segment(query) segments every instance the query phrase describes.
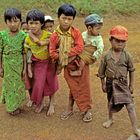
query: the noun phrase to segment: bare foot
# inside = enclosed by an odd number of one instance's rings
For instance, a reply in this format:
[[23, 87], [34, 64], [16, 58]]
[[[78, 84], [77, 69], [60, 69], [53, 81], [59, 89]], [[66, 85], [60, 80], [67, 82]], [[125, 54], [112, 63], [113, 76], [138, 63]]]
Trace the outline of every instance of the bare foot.
[[134, 132], [134, 133], [140, 140], [140, 129], [136, 129]]
[[33, 101], [29, 100], [26, 105], [28, 107], [32, 107]]
[[35, 110], [35, 113], [41, 113], [42, 109], [43, 111], [44, 105], [45, 104], [40, 104], [42, 105], [38, 105]]
[[45, 115], [49, 116], [53, 115], [55, 111], [54, 110], [54, 105], [50, 105], [48, 111], [46, 112], [47, 114]]
[[79, 70], [75, 70], [77, 71], [70, 71], [70, 75], [73, 76], [80, 76], [81, 75], [81, 71]]
[[111, 126], [113, 123], [113, 119], [112, 121], [111, 119], [103, 123], [103, 127], [106, 128], [112, 127]]

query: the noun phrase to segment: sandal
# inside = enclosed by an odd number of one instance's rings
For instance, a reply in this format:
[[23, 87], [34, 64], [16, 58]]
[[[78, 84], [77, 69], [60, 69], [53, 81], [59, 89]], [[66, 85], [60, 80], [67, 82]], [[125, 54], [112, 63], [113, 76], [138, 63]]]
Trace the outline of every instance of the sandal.
[[90, 112], [85, 112], [83, 117], [83, 121], [86, 122], [91, 122], [92, 120], [92, 113]]
[[72, 117], [73, 113], [72, 111], [64, 111], [61, 115], [61, 117], [60, 115], [61, 120], [67, 120], [71, 115]]
[[19, 108], [14, 111], [9, 113], [9, 114], [13, 116], [17, 115], [21, 113], [21, 109]]

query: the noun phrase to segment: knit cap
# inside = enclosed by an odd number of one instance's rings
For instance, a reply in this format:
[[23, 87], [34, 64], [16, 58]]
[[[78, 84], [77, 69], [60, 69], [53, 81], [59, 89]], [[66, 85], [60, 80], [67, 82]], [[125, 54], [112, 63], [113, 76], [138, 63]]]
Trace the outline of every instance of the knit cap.
[[103, 22], [103, 18], [102, 18], [97, 14], [92, 14], [88, 16], [85, 18], [85, 25], [96, 24], [104, 23]]

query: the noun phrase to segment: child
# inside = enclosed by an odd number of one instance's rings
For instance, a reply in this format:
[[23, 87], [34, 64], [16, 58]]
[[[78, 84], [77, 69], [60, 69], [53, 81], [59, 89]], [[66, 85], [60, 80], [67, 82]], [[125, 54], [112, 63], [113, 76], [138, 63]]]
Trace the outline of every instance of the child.
[[91, 109], [90, 87], [89, 80], [89, 66], [85, 65], [83, 69], [83, 73], [78, 77], [71, 76], [70, 73], [71, 70], [76, 70], [77, 68], [76, 60], [78, 55], [83, 51], [84, 46], [82, 36], [80, 30], [72, 26], [73, 21], [76, 15], [76, 11], [74, 7], [73, 6], [68, 4], [63, 4], [65, 5], [60, 6], [58, 10], [58, 17], [59, 25], [52, 35], [50, 39], [50, 46], [49, 51], [50, 49], [50, 55], [53, 60], [57, 62], [59, 61], [62, 67], [64, 67], [64, 76], [67, 82], [70, 89], [69, 101], [67, 110], [62, 113], [61, 115], [61, 119], [64, 120], [68, 119], [73, 113], [73, 109], [74, 101], [75, 101], [83, 115], [83, 121], [88, 122], [92, 120], [92, 115], [89, 110]]
[[[129, 117], [130, 118], [134, 134], [140, 137], [140, 133], [137, 127], [136, 116], [134, 104], [131, 94], [133, 93], [134, 81], [134, 69], [135, 71], [133, 64], [132, 59], [129, 53], [124, 49], [126, 45], [126, 42], [128, 38], [128, 32], [126, 28], [120, 25], [118, 25], [111, 29], [110, 34], [110, 42], [112, 47], [104, 56], [102, 60], [99, 68], [98, 75], [101, 79], [102, 88], [103, 92], [107, 92], [108, 106], [108, 113], [109, 117], [107, 122], [103, 123], [103, 127], [108, 128], [113, 124], [113, 113], [116, 112], [120, 111], [125, 104]], [[129, 84], [127, 81], [128, 71], [129, 73]]]
[[25, 38], [25, 34], [23, 31], [19, 30], [21, 22], [21, 12], [18, 10], [14, 8], [10, 8], [6, 10], [4, 14], [4, 19], [8, 29], [4, 30], [0, 32], [0, 76], [3, 77], [3, 81], [2, 92], [1, 100], [6, 104], [6, 109], [8, 113], [12, 115], [16, 115], [20, 113], [21, 111], [20, 107], [22, 103], [26, 96], [25, 92], [24, 83], [22, 78], [24, 78], [20, 76], [25, 74], [26, 69], [25, 62], [23, 64], [23, 57], [25, 57], [25, 55], [23, 53], [23, 42]]
[[45, 24], [43, 28], [43, 29], [52, 33], [53, 33], [54, 29], [54, 19], [50, 16], [45, 16]]
[[[50, 32], [52, 33], [54, 30], [54, 19], [50, 16], [45, 16], [45, 23], [43, 27], [43, 30], [47, 30], [45, 31]], [[27, 65], [28, 63], [28, 68], [27, 66], [28, 70], [28, 75], [31, 79], [32, 77], [32, 69], [31, 62], [32, 64], [31, 55], [32, 57], [31, 51], [26, 52], [29, 54], [27, 56], [29, 57], [27, 58], [28, 62]], [[29, 33], [30, 37], [35, 40], [36, 39], [37, 39], [30, 31]], [[32, 106], [32, 102], [30, 99], [27, 103], [27, 106], [30, 107]], [[37, 43], [38, 43], [39, 46], [41, 43], [41, 42], [39, 39]], [[44, 107], [46, 105], [44, 102]], [[27, 22], [26, 24], [28, 25]], [[30, 84], [25, 84], [28, 85]], [[49, 43], [49, 40], [48, 41]], [[30, 91], [29, 92], [30, 94]]]
[[81, 75], [83, 67], [84, 67], [85, 63], [88, 64], [92, 64], [99, 58], [103, 51], [104, 47], [103, 40], [100, 34], [100, 31], [103, 24], [103, 20], [99, 15], [95, 14], [92, 14], [88, 16], [85, 19], [85, 24], [87, 28], [87, 31], [83, 32], [82, 34], [84, 41], [85, 47], [83, 53], [79, 55], [81, 59], [80, 60], [79, 65], [79, 69], [75, 71], [71, 71], [71, 73], [69, 73], [73, 76], [77, 76]]
[[54, 112], [54, 93], [57, 91], [58, 87], [58, 82], [57, 77], [55, 73], [55, 68], [54, 64], [52, 64], [49, 56], [48, 47], [48, 40], [51, 34], [50, 33], [43, 30], [42, 29], [44, 25], [44, 13], [36, 9], [32, 9], [34, 10], [29, 11], [26, 18], [27, 23], [30, 29], [30, 33], [29, 34], [26, 38], [25, 41], [25, 51], [27, 52], [28, 49], [30, 49], [32, 54], [32, 58], [30, 55], [31, 58], [33, 71], [33, 83], [32, 88], [31, 99], [36, 105], [35, 113], [40, 113], [44, 106], [43, 102], [44, 96], [48, 96], [50, 97], [49, 108], [47, 114], [48, 115], [52, 115]]
[[22, 30], [26, 33], [30, 32], [29, 31], [29, 28], [27, 23], [25, 22], [27, 21], [22, 21], [21, 24], [21, 30]]

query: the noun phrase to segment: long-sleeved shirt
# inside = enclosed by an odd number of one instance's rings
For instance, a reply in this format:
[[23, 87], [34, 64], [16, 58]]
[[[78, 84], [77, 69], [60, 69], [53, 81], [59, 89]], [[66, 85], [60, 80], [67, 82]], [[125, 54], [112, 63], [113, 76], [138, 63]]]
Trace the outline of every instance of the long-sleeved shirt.
[[[67, 31], [70, 32], [72, 39], [70, 51], [69, 50], [68, 57], [79, 55], [82, 51], [83, 51], [84, 47], [83, 39], [81, 33], [79, 29], [72, 27], [71, 26], [70, 30]], [[59, 58], [59, 54], [58, 50], [60, 46], [59, 45], [60, 38], [57, 32], [56, 31], [51, 35], [50, 40], [49, 50], [51, 58], [54, 59], [54, 60]], [[66, 35], [66, 33], [63, 34]]]
[[103, 52], [104, 47], [103, 40], [101, 35], [95, 36], [88, 35], [87, 31], [86, 31], [82, 33], [82, 36], [84, 40], [85, 46], [86, 47], [87, 46], [88, 48], [89, 45], [95, 47], [96, 49], [96, 51], [91, 55], [93, 56], [97, 59], [100, 57]]

